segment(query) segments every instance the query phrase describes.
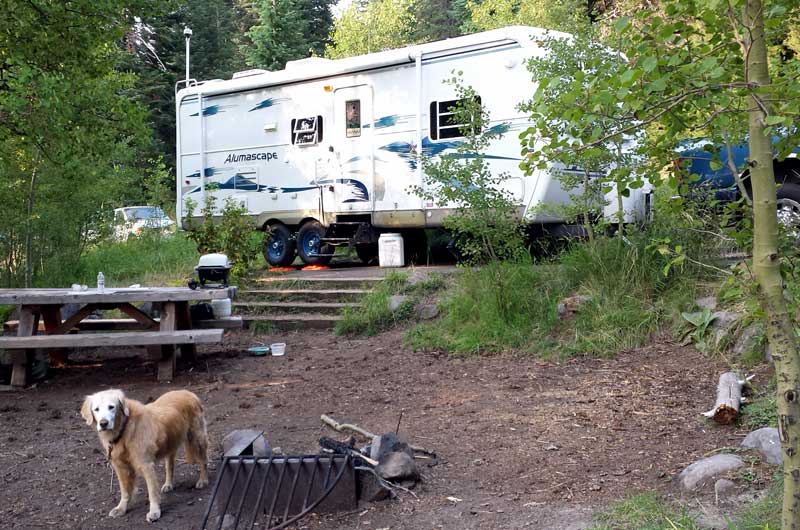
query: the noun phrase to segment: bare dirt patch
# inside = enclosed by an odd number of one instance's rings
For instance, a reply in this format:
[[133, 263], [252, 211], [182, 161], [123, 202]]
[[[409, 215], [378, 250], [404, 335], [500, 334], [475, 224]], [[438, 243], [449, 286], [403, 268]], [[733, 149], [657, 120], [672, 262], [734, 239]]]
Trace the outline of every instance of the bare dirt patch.
[[234, 428], [263, 428], [271, 444], [288, 453], [318, 452], [318, 437], [337, 435], [319, 423], [321, 413], [356, 423], [374, 432], [394, 431], [401, 410], [405, 410], [400, 430], [415, 444], [437, 451], [443, 460], [436, 467], [423, 467], [424, 482], [413, 497], [366, 506], [358, 512], [331, 517], [307, 517], [300, 528], [421, 529], [586, 528], [593, 510], [634, 491], [669, 488], [674, 475], [691, 462], [720, 447], [738, 445], [745, 433], [742, 429], [711, 425], [698, 414], [712, 405], [717, 377], [726, 368], [720, 361], [664, 341], [608, 359], [578, 359], [558, 364], [509, 355], [488, 358], [454, 359], [442, 354], [413, 352], [402, 346], [402, 333], [393, 332], [369, 339], [342, 339], [325, 332], [309, 331], [257, 339], [267, 343], [278, 339], [288, 344], [286, 357], [250, 357], [244, 352], [255, 340], [247, 333], [234, 334], [226, 340], [225, 351], [207, 351], [194, 366], [182, 368], [172, 385], [155, 383], [154, 366], [132, 358], [107, 361], [99, 365], [67, 368], [48, 381], [26, 391], [0, 393], [0, 528], [143, 528], [198, 529], [210, 490], [192, 491], [196, 470], [180, 460], [176, 468], [176, 490], [164, 496], [161, 520], [152, 525], [145, 522], [146, 494], [142, 491], [126, 518], [107, 519], [118, 493], [95, 435], [77, 413], [84, 395], [109, 387], [121, 387], [132, 397], [145, 402], [170, 389], [187, 388], [197, 393], [205, 404], [213, 448], [212, 481], [222, 436]]

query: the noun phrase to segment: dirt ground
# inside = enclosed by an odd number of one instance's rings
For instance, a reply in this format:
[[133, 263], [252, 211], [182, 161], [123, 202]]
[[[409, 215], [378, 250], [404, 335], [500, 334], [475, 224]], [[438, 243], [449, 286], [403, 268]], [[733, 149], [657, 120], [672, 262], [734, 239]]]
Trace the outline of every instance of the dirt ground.
[[205, 403], [212, 446], [212, 481], [220, 453], [219, 440], [233, 428], [262, 428], [273, 447], [279, 446], [286, 453], [317, 453], [319, 436], [339, 436], [320, 424], [321, 413], [352, 422], [374, 432], [394, 431], [402, 409], [404, 413], [400, 430], [411, 442], [438, 452], [440, 465], [422, 468], [424, 480], [412, 496], [366, 505], [354, 513], [306, 517], [298, 527], [320, 529], [573, 529], [586, 528], [595, 509], [635, 491], [672, 488], [672, 478], [687, 464], [720, 447], [738, 445], [745, 433], [741, 428], [712, 426], [698, 414], [712, 405], [717, 378], [725, 367], [720, 361], [662, 340], [611, 359], [578, 359], [560, 364], [510, 356], [458, 360], [439, 353], [415, 353], [403, 346], [399, 330], [369, 339], [342, 339], [322, 330], [257, 337], [266, 344], [278, 340], [288, 343], [286, 357], [249, 357], [244, 351], [257, 340], [245, 331], [226, 338], [224, 351], [204, 350], [194, 366], [183, 366], [173, 384], [157, 384], [152, 364], [130, 357], [102, 362], [80, 360], [30, 390], [0, 393], [0, 529], [199, 528], [210, 490], [193, 491], [196, 469], [180, 460], [176, 468], [176, 491], [164, 495], [161, 521], [146, 524], [146, 495], [143, 490], [125, 518], [111, 520], [105, 516], [117, 501], [117, 490], [95, 434], [81, 419], [78, 411], [84, 395], [113, 386], [124, 389], [130, 397], [146, 402], [171, 389], [186, 388], [196, 392]]

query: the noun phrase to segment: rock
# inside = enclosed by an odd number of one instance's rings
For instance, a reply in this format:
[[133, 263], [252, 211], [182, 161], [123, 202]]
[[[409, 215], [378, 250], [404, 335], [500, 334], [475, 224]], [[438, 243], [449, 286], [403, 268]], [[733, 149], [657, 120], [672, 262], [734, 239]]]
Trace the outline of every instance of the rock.
[[370, 452], [369, 456], [374, 460], [379, 460], [385, 455], [394, 452], [405, 452], [413, 458], [413, 451], [406, 443], [393, 433], [388, 433], [374, 437], [370, 447]]
[[741, 313], [728, 311], [718, 311], [712, 314], [713, 319], [711, 323], [711, 330], [713, 334], [715, 347], [720, 347], [723, 341], [730, 333], [732, 328], [741, 317]]
[[685, 491], [694, 491], [704, 486], [717, 477], [724, 474], [742, 467], [745, 463], [738, 456], [730, 454], [718, 454], [697, 461], [691, 464], [687, 467], [679, 474], [678, 478], [681, 488]]
[[406, 479], [419, 479], [419, 473], [416, 467], [413, 457], [404, 452], [393, 452], [385, 455], [379, 460], [379, 464], [375, 468], [375, 472], [384, 479], [392, 481], [400, 481]]
[[397, 311], [405, 302], [409, 300], [409, 297], [404, 295], [394, 295], [389, 298], [388, 306], [389, 304], [389, 311], [393, 312]]
[[407, 278], [406, 283], [411, 286], [412, 286], [425, 281], [428, 279], [428, 274], [422, 270], [417, 269]]
[[225, 436], [222, 441], [222, 446], [224, 455], [229, 456], [244, 455], [267, 456], [272, 455], [272, 450], [264, 436], [262, 431], [256, 430], [242, 430], [233, 430]]
[[733, 497], [736, 492], [736, 484], [731, 480], [722, 478], [716, 481], [714, 487], [716, 503], [725, 502]]
[[716, 310], [717, 304], [717, 300], [715, 296], [709, 296], [707, 297], [700, 298], [695, 301], [695, 304], [701, 309], [708, 309], [712, 311]]
[[416, 308], [417, 317], [422, 320], [428, 320], [436, 318], [439, 314], [439, 307], [435, 304], [422, 304]]
[[771, 427], [766, 427], [755, 430], [748, 434], [741, 444], [742, 448], [757, 449], [768, 463], [774, 465], [782, 465], [783, 461], [782, 456], [780, 439], [778, 429]]
[[759, 323], [753, 323], [746, 327], [739, 335], [733, 347], [733, 353], [738, 356], [740, 356], [755, 350], [759, 345], [759, 340], [763, 333], [763, 326]]
[[579, 295], [575, 294], [562, 300], [557, 306], [557, 312], [560, 317], [565, 317], [577, 313], [584, 304], [592, 300], [591, 295]]

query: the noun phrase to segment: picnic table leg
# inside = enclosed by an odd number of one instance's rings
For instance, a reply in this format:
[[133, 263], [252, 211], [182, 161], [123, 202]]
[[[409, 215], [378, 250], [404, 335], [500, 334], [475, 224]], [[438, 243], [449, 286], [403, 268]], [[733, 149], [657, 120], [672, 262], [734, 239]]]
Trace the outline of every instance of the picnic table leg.
[[[161, 354], [158, 366], [158, 374], [157, 379], [161, 382], [170, 381], [173, 379], [175, 370], [175, 345], [161, 345]], [[176, 303], [172, 302], [167, 302], [163, 304], [160, 322], [160, 331], [172, 331], [176, 330]]]
[[[192, 329], [192, 325], [189, 306], [189, 302], [180, 302], [176, 304], [176, 325], [178, 330], [188, 330]], [[196, 357], [196, 344], [184, 344], [180, 346], [181, 350], [181, 357], [183, 361], [194, 361]]]
[[[11, 350], [9, 351], [13, 367], [11, 381], [11, 386], [24, 387], [27, 382], [27, 367], [33, 357], [33, 350]], [[39, 313], [31, 308], [22, 307], [20, 311], [18, 328], [17, 333], [18, 336], [33, 336], [38, 328], [39, 318]]]
[[[44, 322], [46, 334], [57, 334], [62, 324], [61, 319], [61, 307], [56, 305], [48, 305], [41, 308], [42, 317]], [[65, 367], [67, 360], [67, 349], [66, 348], [54, 349], [49, 351], [50, 367]]]

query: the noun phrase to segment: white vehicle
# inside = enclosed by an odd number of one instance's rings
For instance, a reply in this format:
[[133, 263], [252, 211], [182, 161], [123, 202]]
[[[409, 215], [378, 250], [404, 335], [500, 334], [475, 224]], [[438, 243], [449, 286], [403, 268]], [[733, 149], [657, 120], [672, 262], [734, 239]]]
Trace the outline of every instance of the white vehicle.
[[132, 235], [139, 235], [146, 230], [152, 230], [169, 231], [176, 223], [164, 213], [161, 208], [153, 206], [130, 206], [128, 207], [118, 208], [114, 210], [114, 237], [118, 240], [125, 240]]
[[[463, 84], [474, 88], [491, 119], [490, 127], [506, 133], [483, 152], [493, 171], [510, 173], [504, 185], [519, 205], [519, 214], [528, 221], [556, 228], [563, 220], [537, 212], [538, 205], [564, 203], [570, 199], [552, 173], [570, 168], [552, 168], [526, 176], [519, 168], [521, 148], [518, 134], [530, 125], [528, 117], [516, 107], [536, 90], [525, 64], [528, 58], [543, 53], [536, 40], [548, 35], [568, 36], [530, 27], [510, 27], [431, 43], [339, 60], [312, 58], [289, 62], [283, 71], [251, 70], [234, 74], [232, 79], [189, 83], [177, 93], [177, 215], [180, 220], [190, 198], [198, 212], [208, 194], [213, 193], [217, 209], [230, 199], [245, 207], [258, 227], [272, 232], [264, 250], [268, 263], [279, 266], [291, 263], [297, 253], [309, 265], [328, 262], [336, 245], [354, 245], [364, 260], [377, 253], [376, 243], [381, 232], [401, 232], [408, 248], [424, 243], [424, 228], [441, 226], [444, 218], [453, 211], [453, 205], [423, 200], [408, 189], [423, 183], [421, 168], [417, 156], [436, 157], [453, 153], [463, 140], [460, 125], [453, 120], [451, 109], [457, 104], [453, 86], [442, 82], [460, 70]], [[625, 201], [631, 217], [644, 206], [644, 195], [637, 191]]]

